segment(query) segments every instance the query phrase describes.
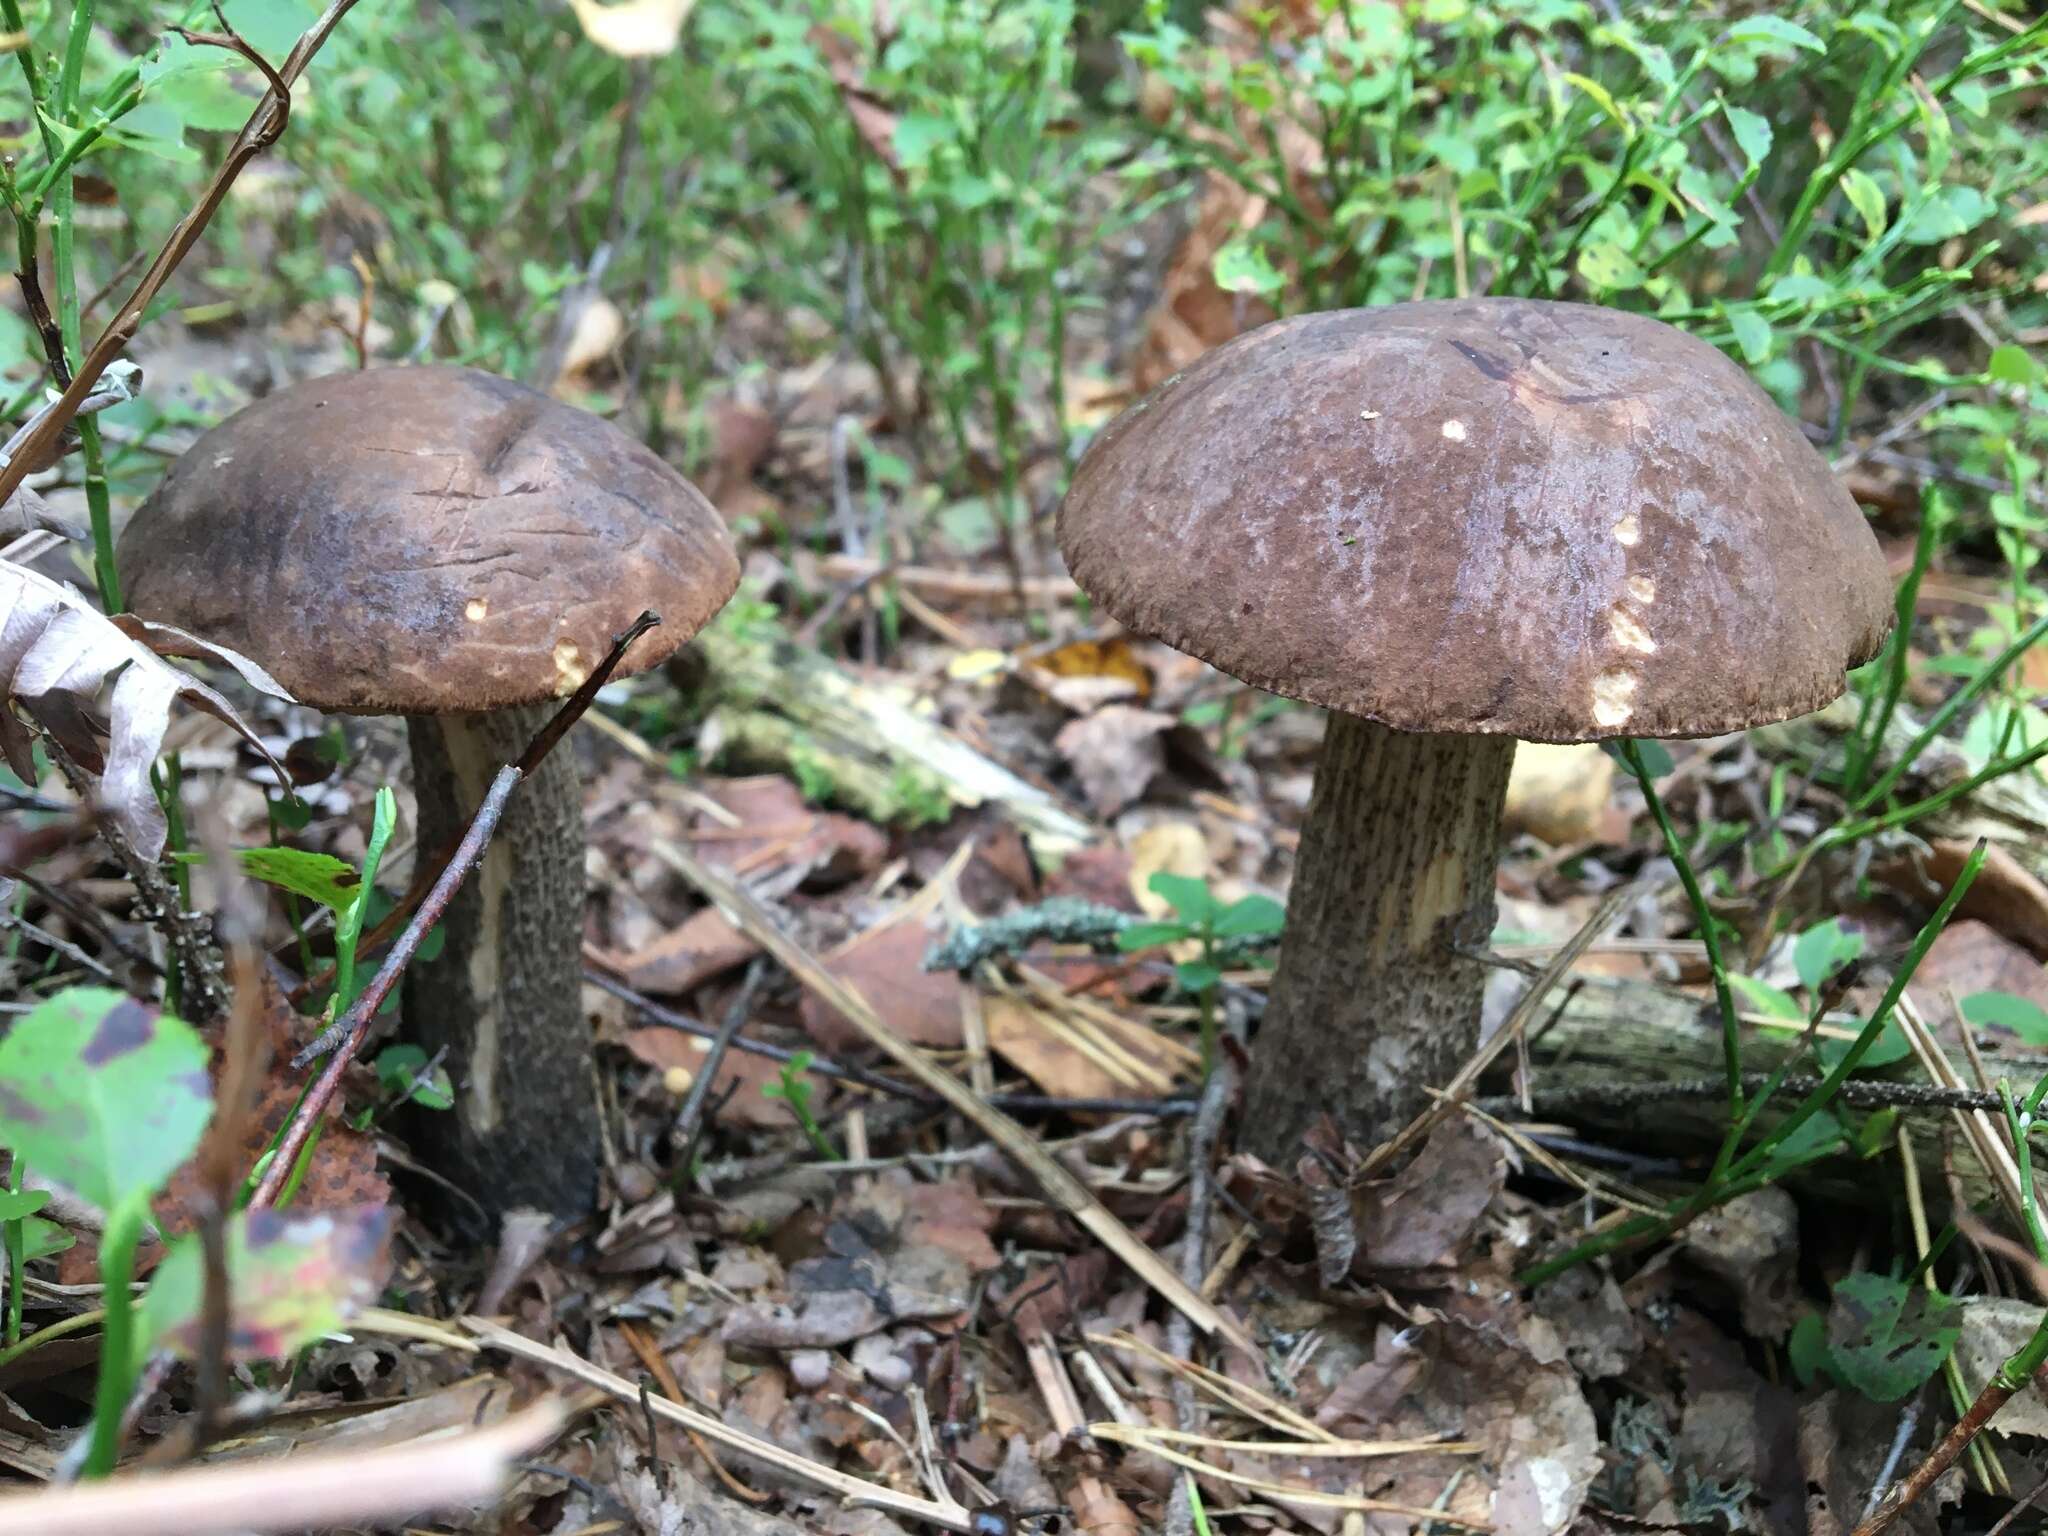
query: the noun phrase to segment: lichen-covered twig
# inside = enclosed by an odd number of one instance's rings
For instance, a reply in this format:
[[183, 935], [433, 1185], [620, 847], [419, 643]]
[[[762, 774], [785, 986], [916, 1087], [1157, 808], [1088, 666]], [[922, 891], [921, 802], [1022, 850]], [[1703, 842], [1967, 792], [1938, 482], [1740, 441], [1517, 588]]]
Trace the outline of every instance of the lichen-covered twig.
[[1056, 897], [980, 924], [963, 927], [931, 948], [923, 960], [924, 970], [969, 972], [985, 961], [1016, 955], [1039, 943], [1086, 944], [1099, 949], [1112, 949], [1125, 927], [1138, 920], [1133, 914], [1075, 897]]

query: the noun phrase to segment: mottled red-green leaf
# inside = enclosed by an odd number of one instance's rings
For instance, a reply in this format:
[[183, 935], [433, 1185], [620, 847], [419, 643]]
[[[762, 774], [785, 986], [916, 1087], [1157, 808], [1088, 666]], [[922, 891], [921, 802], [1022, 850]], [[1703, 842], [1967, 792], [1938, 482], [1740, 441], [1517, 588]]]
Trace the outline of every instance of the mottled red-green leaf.
[[158, 1187], [195, 1148], [213, 1110], [206, 1047], [191, 1026], [111, 989], [76, 986], [47, 1000], [17, 1022], [0, 1045], [0, 1143], [20, 1154], [37, 1173], [69, 1187], [91, 1201], [109, 1209], [125, 1196]]
[[[357, 1310], [376, 1301], [389, 1268], [390, 1208], [381, 1204], [305, 1215], [266, 1209], [239, 1213], [228, 1223], [229, 1357], [235, 1361], [283, 1360], [323, 1335], [341, 1327]], [[146, 1348], [165, 1348], [188, 1358], [196, 1349], [203, 1292], [203, 1258], [197, 1234], [174, 1242], [159, 1266], [143, 1301], [141, 1337]]]

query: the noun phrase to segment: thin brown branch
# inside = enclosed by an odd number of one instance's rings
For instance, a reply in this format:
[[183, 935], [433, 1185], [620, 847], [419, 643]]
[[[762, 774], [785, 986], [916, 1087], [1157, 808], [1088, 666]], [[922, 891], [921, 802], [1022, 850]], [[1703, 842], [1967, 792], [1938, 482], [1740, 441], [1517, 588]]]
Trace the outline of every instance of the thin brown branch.
[[0, 504], [12, 496], [36, 463], [49, 461], [62, 435], [101, 376], [127, 346], [155, 298], [198, 241], [245, 167], [274, 143], [289, 119], [290, 89], [329, 36], [358, 0], [330, 0], [329, 6], [300, 39], [282, 66], [264, 72], [272, 84], [191, 209], [181, 218], [143, 277], [96, 341], [56, 402], [39, 414], [9, 462], [0, 466]]
[[1946, 1472], [2014, 1393], [2015, 1389], [2002, 1383], [2002, 1373], [1993, 1377], [1960, 1419], [1906, 1479], [1894, 1486], [1873, 1512], [1856, 1526], [1851, 1536], [1880, 1536]]

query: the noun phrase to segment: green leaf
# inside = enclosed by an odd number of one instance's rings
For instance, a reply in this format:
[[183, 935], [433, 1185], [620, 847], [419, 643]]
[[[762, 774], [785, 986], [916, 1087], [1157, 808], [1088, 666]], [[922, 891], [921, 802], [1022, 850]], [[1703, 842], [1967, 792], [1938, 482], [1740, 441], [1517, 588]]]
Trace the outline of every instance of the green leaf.
[[227, 0], [224, 9], [228, 19], [242, 38], [274, 64], [280, 64], [315, 18], [315, 10], [300, 0]]
[[1762, 167], [1769, 155], [1773, 144], [1773, 132], [1769, 121], [1758, 113], [1723, 101], [1722, 108], [1738, 146], [1747, 160], [1749, 170], [1754, 171]]
[[1774, 47], [1806, 50], [1821, 54], [1826, 53], [1826, 45], [1818, 36], [1804, 27], [1770, 14], [1755, 14], [1735, 23], [1727, 33], [1728, 41], [1763, 47]]
[[1843, 173], [1840, 184], [1843, 193], [1863, 220], [1868, 237], [1875, 241], [1887, 226], [1887, 200], [1877, 181], [1865, 171], [1852, 167]]
[[[1896, 1020], [1888, 1019], [1870, 1049], [1859, 1061], [1858, 1070], [1872, 1070], [1892, 1065], [1907, 1058], [1911, 1053], [1910, 1044]], [[1849, 1052], [1854, 1042], [1850, 1040], [1822, 1037], [1814, 1041], [1815, 1054], [1824, 1066], [1831, 1069]]]
[[376, 1056], [374, 1065], [380, 1085], [387, 1094], [405, 1094], [408, 1100], [428, 1109], [441, 1110], [452, 1108], [452, 1084], [445, 1069], [437, 1066], [428, 1071], [429, 1056], [422, 1047], [407, 1042], [387, 1047]]
[[1577, 272], [1596, 290], [1607, 291], [1632, 289], [1640, 286], [1648, 275], [1630, 253], [1614, 242], [1600, 242], [1589, 246], [1580, 253], [1576, 265]]
[[63, 1227], [39, 1217], [29, 1217], [24, 1222], [23, 1263], [63, 1253], [76, 1245], [77, 1238]]
[[1863, 953], [1865, 936], [1858, 932], [1843, 929], [1838, 918], [1831, 918], [1804, 931], [1795, 942], [1793, 957], [1794, 967], [1803, 985], [1811, 991], [1818, 991], [1824, 982]]
[[1126, 953], [1179, 942], [1193, 936], [1187, 924], [1161, 921], [1133, 923], [1120, 931], [1117, 936], [1117, 948]]
[[24, 1220], [47, 1204], [50, 1198], [50, 1191], [38, 1189], [8, 1190], [0, 1188], [0, 1222]]
[[1728, 978], [1731, 989], [1748, 1004], [1751, 1011], [1801, 1026], [1807, 1022], [1806, 1010], [1790, 994], [1757, 978], [1733, 972]]
[[[359, 875], [350, 864], [332, 855], [285, 847], [265, 847], [237, 850], [237, 858], [248, 876], [281, 888], [338, 911], [346, 911], [361, 893]], [[188, 863], [205, 863], [204, 853], [181, 853], [177, 857]]]
[[1215, 964], [1205, 961], [1192, 961], [1177, 966], [1175, 976], [1177, 985], [1184, 991], [1191, 993], [1201, 993], [1216, 987], [1221, 979], [1221, 971]]
[[2000, 991], [1988, 990], [1971, 994], [1959, 1000], [1962, 1017], [1971, 1024], [2009, 1030], [2025, 1044], [2048, 1047], [2048, 1011], [2028, 999]]
[[[352, 1314], [377, 1300], [389, 1267], [390, 1209], [383, 1205], [360, 1205], [314, 1214], [294, 1214], [268, 1209], [238, 1212], [225, 1231], [230, 1305], [227, 1357], [238, 1362], [287, 1359], [305, 1346], [341, 1327]], [[139, 1353], [162, 1348], [189, 1359], [198, 1345], [204, 1280], [201, 1239], [194, 1233], [172, 1243], [140, 1304]]]
[[1988, 360], [1987, 371], [1990, 377], [1997, 382], [2018, 385], [2029, 385], [2035, 377], [2036, 367], [2027, 349], [2017, 344], [2006, 344], [1995, 349]]
[[1205, 880], [1159, 870], [1148, 879], [1148, 889], [1168, 902], [1184, 922], [1197, 925], [1211, 922], [1218, 912], [1214, 894]]
[[1284, 276], [1273, 266], [1262, 247], [1241, 239], [1231, 241], [1216, 252], [1212, 262], [1212, 273], [1217, 285], [1226, 291], [1264, 296], [1275, 294], [1285, 285]]
[[914, 169], [924, 167], [939, 147], [952, 141], [956, 135], [953, 123], [947, 118], [933, 114], [911, 112], [898, 117], [892, 136], [892, 140], [898, 159], [905, 167]]
[[1770, 358], [1772, 350], [1772, 329], [1768, 320], [1753, 307], [1737, 306], [1723, 310], [1746, 362], [1752, 367], [1759, 366]]
[[[1667, 748], [1659, 741], [1648, 739], [1634, 739], [1633, 744], [1648, 776], [1654, 781], [1674, 772], [1675, 762]], [[1629, 766], [1619, 740], [1607, 740], [1600, 743], [1603, 751], [1624, 767]]]
[[1618, 104], [1612, 94], [1599, 82], [1583, 75], [1566, 71], [1561, 78], [1588, 96], [1621, 130], [1624, 138], [1633, 138], [1634, 124]]
[[1255, 937], [1278, 933], [1284, 924], [1285, 910], [1280, 903], [1261, 895], [1252, 895], [1243, 898], [1224, 909], [1216, 918], [1212, 932], [1219, 938]]
[[1787, 1355], [1795, 1380], [1800, 1388], [1807, 1388], [1824, 1375], [1833, 1376], [1833, 1364], [1828, 1352], [1825, 1317], [1817, 1311], [1810, 1311], [1801, 1315], [1794, 1325], [1787, 1342]]
[[0, 1046], [0, 1141], [41, 1173], [108, 1210], [129, 1195], [157, 1189], [195, 1149], [212, 1112], [207, 1049], [191, 1026], [108, 988], [76, 987], [57, 994], [18, 1021]]
[[1976, 187], [1953, 183], [1944, 185], [1914, 207], [1899, 238], [1907, 244], [1934, 244], [1968, 232], [1996, 213], [1996, 203]]
[[1892, 1277], [1867, 1272], [1845, 1276], [1835, 1286], [1827, 1324], [1829, 1355], [1846, 1384], [1874, 1401], [1889, 1402], [1904, 1398], [1928, 1380], [1949, 1356], [1960, 1334], [1963, 1309], [1957, 1301]]
[[336, 925], [336, 976], [334, 993], [337, 1017], [351, 1005], [356, 995], [354, 979], [357, 946], [364, 924], [366, 909], [383, 852], [395, 827], [396, 815], [395, 797], [389, 787], [380, 787], [375, 797], [372, 830], [366, 849], [360, 884], [354, 899], [338, 915]]

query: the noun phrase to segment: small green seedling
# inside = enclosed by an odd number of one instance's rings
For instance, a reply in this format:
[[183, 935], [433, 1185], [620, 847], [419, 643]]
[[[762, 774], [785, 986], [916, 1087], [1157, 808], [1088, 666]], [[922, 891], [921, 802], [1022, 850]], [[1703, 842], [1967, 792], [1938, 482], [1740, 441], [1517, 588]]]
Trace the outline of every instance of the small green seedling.
[[834, 1162], [842, 1160], [840, 1154], [820, 1125], [811, 1108], [812, 1085], [807, 1074], [816, 1054], [808, 1050], [799, 1050], [781, 1067], [778, 1082], [762, 1085], [761, 1092], [765, 1099], [785, 1101], [802, 1130], [822, 1159]]
[[1222, 977], [1221, 952], [1253, 941], [1269, 939], [1281, 932], [1285, 910], [1270, 898], [1254, 894], [1227, 905], [1219, 903], [1206, 881], [1161, 871], [1149, 878], [1148, 889], [1172, 905], [1175, 919], [1132, 923], [1117, 936], [1118, 948], [1127, 953], [1154, 947], [1196, 941], [1200, 946], [1199, 957], [1176, 965], [1175, 978], [1181, 989], [1198, 999], [1201, 1011], [1202, 1058], [1205, 1078], [1214, 1068], [1217, 1030], [1216, 1005]]
[[397, 1043], [385, 1048], [375, 1057], [374, 1067], [387, 1104], [391, 1106], [408, 1103], [432, 1110], [448, 1110], [453, 1106], [452, 1084], [445, 1068], [430, 1060], [423, 1047], [411, 1043]]
[[[123, 1412], [149, 1351], [196, 1336], [202, 1266], [197, 1235], [174, 1240], [138, 1311], [131, 1292], [136, 1247], [149, 1224], [152, 1200], [197, 1148], [213, 1111], [207, 1047], [190, 1025], [111, 989], [79, 987], [58, 993], [21, 1018], [0, 1044], [0, 1145], [13, 1154], [16, 1176], [29, 1164], [106, 1213], [99, 1248], [104, 1310], [93, 1423], [82, 1466], [84, 1476], [105, 1476], [115, 1464]], [[381, 1258], [390, 1218], [382, 1206], [366, 1206], [291, 1224], [269, 1212], [237, 1213], [228, 1228], [231, 1313], [227, 1352], [233, 1360], [282, 1358], [332, 1328], [382, 1282]], [[40, 1200], [17, 1187], [3, 1195], [10, 1261], [10, 1312], [18, 1308], [20, 1264], [52, 1246], [26, 1226]], [[32, 1334], [13, 1348], [34, 1348], [42, 1336]]]

